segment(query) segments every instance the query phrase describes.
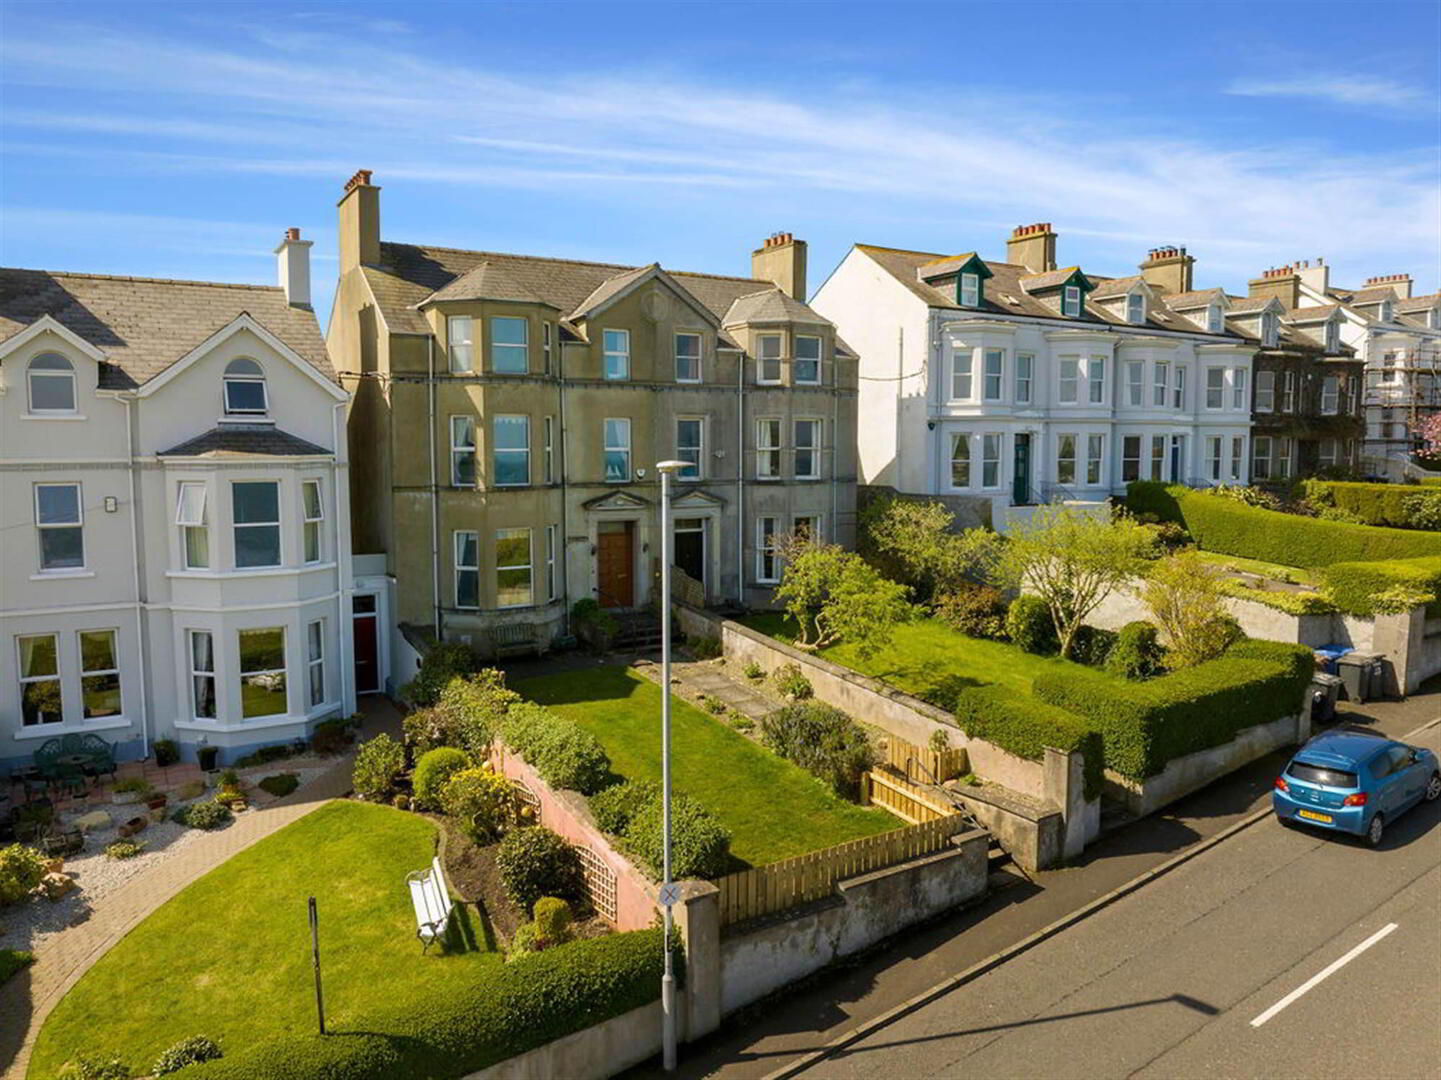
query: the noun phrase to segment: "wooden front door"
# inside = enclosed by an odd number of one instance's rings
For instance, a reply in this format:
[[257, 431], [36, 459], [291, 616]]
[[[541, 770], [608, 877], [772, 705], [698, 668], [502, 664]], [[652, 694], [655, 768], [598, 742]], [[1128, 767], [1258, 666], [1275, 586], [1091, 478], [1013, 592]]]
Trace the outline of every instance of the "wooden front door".
[[597, 560], [598, 602], [602, 608], [628, 608], [634, 606], [634, 522], [601, 522], [598, 527]]

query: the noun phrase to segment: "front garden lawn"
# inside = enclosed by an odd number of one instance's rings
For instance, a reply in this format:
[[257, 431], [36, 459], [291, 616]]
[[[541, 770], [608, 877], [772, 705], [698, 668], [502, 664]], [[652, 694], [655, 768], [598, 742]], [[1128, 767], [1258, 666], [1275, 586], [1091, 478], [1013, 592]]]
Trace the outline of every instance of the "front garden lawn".
[[[843, 643], [822, 650], [819, 655], [831, 662], [872, 677], [945, 709], [949, 707], [955, 693], [969, 686], [997, 684], [1029, 696], [1034, 678], [1056, 669], [1095, 671], [1059, 657], [1031, 655], [1008, 643], [970, 637], [955, 631], [937, 619], [927, 618], [896, 627], [890, 645], [868, 658], [861, 658], [853, 645]], [[762, 613], [743, 618], [744, 625], [789, 644], [797, 633], [794, 622], [781, 613]]]
[[[824, 783], [691, 705], [673, 696], [672, 721], [673, 785], [708, 808], [732, 834], [731, 853], [739, 868], [766, 864], [869, 835], [903, 827], [904, 823], [883, 810], [857, 806], [836, 796]], [[628, 779], [660, 780], [660, 687], [624, 666], [605, 666], [516, 681], [511, 688], [582, 725], [601, 741], [617, 773]]]
[[226, 1052], [284, 1034], [314, 1031], [315, 1009], [306, 898], [316, 896], [327, 1030], [366, 1031], [368, 1016], [394, 1004], [416, 986], [463, 985], [499, 968], [500, 959], [463, 908], [455, 952], [421, 954], [404, 875], [429, 865], [435, 851], [435, 827], [425, 818], [377, 805], [335, 800], [227, 860], [153, 912], [86, 973], [48, 1017], [37, 1043], [28, 1075], [47, 1080], [67, 1058], [80, 1053], [117, 1054], [138, 1074], [146, 1072], [159, 1052], [184, 1037], [200, 1034], [214, 1038]]

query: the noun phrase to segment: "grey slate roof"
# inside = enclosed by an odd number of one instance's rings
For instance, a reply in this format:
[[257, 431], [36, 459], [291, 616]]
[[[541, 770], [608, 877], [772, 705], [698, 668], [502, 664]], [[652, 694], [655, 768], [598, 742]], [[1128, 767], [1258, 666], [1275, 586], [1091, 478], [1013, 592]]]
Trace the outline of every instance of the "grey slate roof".
[[508, 268], [487, 261], [482, 263], [429, 296], [422, 304], [450, 300], [490, 300], [540, 303], [544, 302], [512, 274]]
[[1184, 311], [1206, 306], [1224, 299], [1225, 295], [1223, 288], [1218, 287], [1210, 289], [1194, 290], [1180, 293], [1166, 294], [1163, 299], [1168, 307], [1176, 311]]
[[1132, 276], [1116, 278], [1103, 281], [1089, 294], [1089, 298], [1093, 300], [1109, 299], [1121, 296], [1129, 292], [1133, 285], [1143, 280], [1142, 275], [1132, 275]]
[[1342, 308], [1339, 304], [1320, 304], [1311, 306], [1294, 308], [1287, 312], [1283, 313], [1283, 319], [1292, 322], [1316, 322], [1323, 321]]
[[811, 322], [820, 325], [831, 325], [828, 321], [804, 304], [796, 300], [777, 287], [771, 288], [739, 297], [733, 302], [722, 320], [722, 325], [729, 327], [747, 323], [780, 321]]
[[225, 455], [298, 456], [331, 455], [332, 451], [266, 424], [229, 424], [213, 428], [162, 452], [159, 456], [221, 456]]
[[280, 287], [0, 268], [0, 340], [6, 340], [47, 314], [105, 354], [107, 361], [101, 365], [99, 385], [102, 389], [133, 389], [159, 374], [219, 330], [246, 312], [328, 379], [335, 379], [313, 311], [289, 306]]

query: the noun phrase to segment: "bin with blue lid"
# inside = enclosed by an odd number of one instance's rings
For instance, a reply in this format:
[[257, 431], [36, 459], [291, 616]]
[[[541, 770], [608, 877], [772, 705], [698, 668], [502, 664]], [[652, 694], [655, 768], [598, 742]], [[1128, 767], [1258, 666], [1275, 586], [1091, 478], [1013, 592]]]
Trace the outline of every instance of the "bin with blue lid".
[[1314, 647], [1313, 651], [1317, 657], [1321, 659], [1321, 669], [1325, 674], [1338, 675], [1338, 662], [1341, 657], [1352, 651], [1350, 646], [1335, 644]]

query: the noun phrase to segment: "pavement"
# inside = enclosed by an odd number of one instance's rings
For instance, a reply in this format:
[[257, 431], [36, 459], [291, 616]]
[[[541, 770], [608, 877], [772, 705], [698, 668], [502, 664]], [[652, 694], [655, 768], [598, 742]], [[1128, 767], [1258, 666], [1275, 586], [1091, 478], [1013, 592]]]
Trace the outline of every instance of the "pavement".
[[[897, 1006], [938, 983], [1019, 942], [1226, 830], [1269, 803], [1270, 786], [1290, 753], [1278, 752], [1264, 757], [1160, 813], [1125, 826], [1094, 843], [1074, 866], [1013, 879], [1011, 887], [991, 892], [983, 901], [902, 935], [843, 966], [836, 966], [728, 1018], [718, 1033], [681, 1048], [679, 1076], [752, 1078], [766, 1075]], [[1398, 737], [1441, 718], [1441, 682], [1432, 682], [1425, 692], [1402, 701], [1344, 705], [1338, 722]], [[632, 1071], [635, 1076], [663, 1076], [654, 1062]], [[1159, 881], [1134, 894], [1142, 904]], [[1215, 851], [1224, 851], [1240, 837], [1222, 841]]]

